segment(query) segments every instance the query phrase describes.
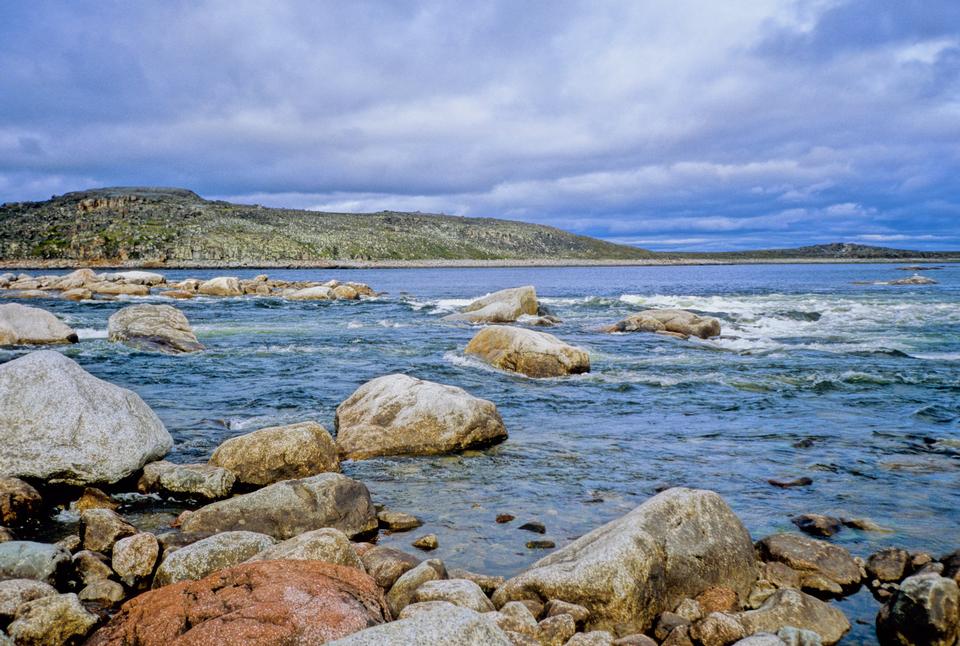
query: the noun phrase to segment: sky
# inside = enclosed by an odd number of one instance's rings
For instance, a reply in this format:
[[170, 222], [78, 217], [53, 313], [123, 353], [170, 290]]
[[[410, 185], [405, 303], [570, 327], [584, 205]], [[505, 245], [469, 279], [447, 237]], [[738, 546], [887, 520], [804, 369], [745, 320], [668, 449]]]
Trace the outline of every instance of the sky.
[[434, 2], [216, 1], [0, 0], [0, 202], [48, 199], [51, 195], [100, 186], [147, 185], [189, 187], [205, 197], [276, 206], [355, 212], [406, 210], [525, 220], [657, 250], [726, 250], [796, 246], [840, 241], [915, 249], [960, 249], [960, 3], [956, 0], [638, 0]]

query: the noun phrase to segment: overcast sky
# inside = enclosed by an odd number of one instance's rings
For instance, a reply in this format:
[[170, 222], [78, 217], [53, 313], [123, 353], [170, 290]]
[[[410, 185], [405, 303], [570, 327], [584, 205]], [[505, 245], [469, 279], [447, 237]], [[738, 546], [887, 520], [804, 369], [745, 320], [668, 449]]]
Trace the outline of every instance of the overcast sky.
[[0, 4], [0, 202], [34, 199], [95, 186], [160, 185], [189, 187], [202, 195], [236, 201], [340, 211], [414, 210], [522, 219], [655, 249], [739, 249], [844, 241], [922, 249], [960, 248], [960, 0], [645, 0], [566, 2], [260, 2], [145, 2], [4, 0]]

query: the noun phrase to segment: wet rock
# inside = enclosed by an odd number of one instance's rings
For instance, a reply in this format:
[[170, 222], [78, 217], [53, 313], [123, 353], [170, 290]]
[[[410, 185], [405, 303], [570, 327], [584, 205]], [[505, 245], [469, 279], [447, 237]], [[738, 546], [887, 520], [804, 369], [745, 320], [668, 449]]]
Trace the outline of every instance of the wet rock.
[[98, 488], [92, 487], [85, 487], [80, 498], [71, 504], [71, 509], [78, 513], [91, 509], [105, 509], [114, 510], [118, 508], [119, 504], [113, 500], [110, 496]]
[[537, 316], [539, 306], [534, 286], [525, 286], [498, 291], [476, 300], [464, 308], [458, 313], [445, 316], [445, 320], [475, 323], [503, 323], [516, 322], [522, 315]]
[[881, 644], [895, 646], [927, 645], [932, 646], [950, 646], [956, 643], [960, 637], [960, 590], [955, 580], [934, 574], [922, 574], [909, 577], [902, 582], [899, 590], [890, 602], [882, 607], [877, 617], [877, 635]]
[[535, 563], [528, 570], [509, 580], [494, 595], [493, 601], [499, 606], [509, 600], [526, 598], [559, 599], [581, 604], [592, 612], [587, 628], [612, 628], [621, 634], [646, 631], [659, 613], [676, 607], [684, 598], [693, 597], [712, 586], [727, 585], [745, 600], [757, 576], [757, 565], [749, 533], [719, 495], [709, 491], [675, 488], [657, 495], [626, 515], [593, 531]]
[[399, 644], [441, 646], [511, 646], [512, 642], [508, 638], [496, 625], [480, 614], [468, 609], [448, 605], [439, 607], [429, 612], [419, 613], [411, 617], [365, 629], [331, 643], [330, 646], [383, 646], [389, 644]]
[[553, 377], [590, 372], [590, 355], [582, 349], [568, 344], [554, 336], [546, 333], [512, 326], [492, 325], [481, 329], [466, 346], [465, 353], [477, 357], [499, 369], [523, 374], [535, 378]]
[[200, 283], [197, 288], [197, 292], [204, 295], [221, 296], [242, 296], [242, 291], [238, 279], [234, 277], [217, 277]]
[[882, 582], [898, 582], [905, 576], [910, 558], [909, 552], [898, 548], [885, 548], [871, 555], [866, 562], [866, 569], [869, 576]]
[[248, 560], [274, 544], [276, 540], [264, 534], [248, 531], [227, 531], [206, 538], [180, 548], [164, 556], [163, 560], [157, 569], [153, 584], [155, 588], [187, 580], [199, 580], [217, 570], [234, 566]]
[[236, 478], [233, 472], [225, 468], [204, 464], [176, 464], [164, 460], [146, 464], [138, 484], [138, 490], [142, 493], [159, 493], [169, 495], [194, 497], [209, 500], [226, 498], [232, 491]]
[[111, 567], [127, 586], [135, 587], [152, 574], [159, 555], [159, 544], [154, 534], [143, 532], [119, 540], [114, 544]]
[[360, 296], [357, 290], [351, 286], [346, 284], [336, 285], [332, 290], [334, 297], [339, 300], [357, 300]]
[[446, 601], [458, 606], [467, 608], [480, 612], [487, 612], [496, 609], [477, 584], [464, 579], [429, 580], [416, 589], [412, 598], [412, 602], [435, 601]]
[[16, 303], [0, 304], [0, 346], [13, 345], [42, 345], [75, 343], [79, 340], [76, 332], [52, 314], [42, 309], [23, 305]]
[[363, 459], [385, 455], [424, 455], [445, 453], [493, 445], [506, 439], [507, 433], [496, 407], [492, 402], [475, 397], [459, 388], [418, 379], [402, 374], [393, 374], [377, 378], [364, 384], [337, 408], [335, 422], [337, 433], [336, 444], [342, 458]]
[[13, 476], [35, 478], [52, 482], [82, 485], [97, 482], [115, 482], [137, 471], [148, 461], [161, 458], [172, 446], [172, 438], [154, 413], [136, 394], [93, 377], [70, 359], [55, 351], [38, 351], [0, 365], [0, 428], [4, 428], [4, 441], [0, 447], [0, 472]]
[[126, 595], [123, 585], [115, 581], [107, 579], [102, 579], [86, 585], [78, 594], [79, 601], [97, 604], [106, 607], [113, 607], [123, 601]]
[[576, 633], [576, 626], [573, 617], [567, 614], [562, 614], [548, 617], [539, 622], [539, 638], [543, 646], [562, 646]]
[[739, 613], [733, 616], [743, 625], [748, 635], [760, 632], [776, 632], [787, 625], [815, 632], [819, 635], [826, 646], [837, 643], [850, 628], [850, 623], [840, 610], [816, 598], [796, 590], [785, 589], [777, 591], [760, 608]]
[[341, 531], [331, 528], [324, 528], [304, 533], [268, 547], [250, 558], [248, 562], [264, 560], [316, 560], [356, 568], [363, 571], [364, 567], [346, 535]]
[[420, 537], [413, 541], [412, 546], [422, 550], [429, 551], [437, 548], [439, 544], [436, 534], [429, 534]]
[[138, 530], [132, 525], [128, 523], [117, 513], [108, 509], [90, 509], [82, 513], [80, 519], [80, 533], [85, 549], [106, 554], [110, 553], [115, 542], [122, 538], [136, 534]]
[[101, 275], [102, 279], [128, 284], [154, 286], [162, 284], [166, 282], [165, 277], [159, 273], [136, 270], [131, 270], [105, 274]]
[[323, 473], [309, 478], [282, 481], [253, 492], [210, 504], [198, 509], [183, 521], [181, 527], [184, 532], [216, 532], [242, 529], [264, 533], [283, 540], [314, 529], [333, 527], [353, 537], [376, 529], [378, 524], [368, 490], [362, 483], [337, 473]]
[[665, 332], [671, 333], [685, 337], [694, 336], [704, 339], [721, 335], [721, 328], [720, 323], [717, 319], [709, 317], [701, 317], [691, 312], [677, 309], [658, 309], [643, 311], [632, 315], [604, 330], [610, 332], [632, 332], [637, 331], [661, 333]]
[[861, 580], [860, 567], [847, 550], [837, 545], [795, 534], [784, 533], [770, 536], [760, 541], [757, 546], [763, 560], [783, 563], [799, 573], [802, 589], [830, 595], [839, 595], [851, 592], [858, 588]]
[[182, 354], [200, 351], [205, 348], [198, 340], [185, 315], [179, 310], [169, 305], [149, 304], [140, 304], [122, 308], [108, 318], [108, 340], [120, 343], [139, 350], [169, 354]]
[[528, 522], [520, 526], [519, 525], [519, 529], [533, 532], [543, 534], [546, 532], [546, 528], [544, 524], [539, 522], [534, 521], [532, 522]]
[[532, 540], [526, 542], [526, 547], [529, 549], [552, 549], [556, 547], [555, 541], [549, 540]]
[[211, 465], [224, 468], [234, 473], [238, 481], [245, 484], [261, 486], [285, 480], [308, 477], [322, 473], [340, 471], [339, 460], [334, 442], [324, 427], [312, 420], [293, 424], [266, 428], [228, 439], [215, 450], [210, 460]]
[[0, 476], [0, 521], [4, 525], [19, 525], [31, 518], [36, 518], [42, 508], [42, 499], [38, 491], [33, 487], [19, 478]]
[[33, 646], [60, 646], [64, 644], [75, 643], [86, 637], [98, 622], [97, 616], [86, 610], [75, 593], [44, 597], [25, 603], [18, 608], [15, 619], [8, 628], [8, 633], [17, 644], [29, 644]]
[[380, 587], [389, 590], [401, 575], [420, 564], [421, 560], [412, 555], [392, 548], [381, 546], [376, 546], [363, 553], [360, 557], [365, 569], [374, 579]]
[[689, 630], [690, 637], [703, 646], [723, 646], [734, 643], [746, 635], [745, 629], [737, 619], [730, 615], [720, 612], [712, 612], [702, 619], [694, 623]]
[[44, 597], [58, 595], [57, 590], [47, 583], [31, 579], [9, 579], [0, 582], [0, 623], [5, 624], [13, 618], [18, 607], [26, 602]]
[[925, 285], [937, 284], [937, 280], [916, 274], [907, 278], [875, 283], [878, 284], [882, 284], [898, 286]]
[[791, 519], [794, 525], [806, 533], [816, 536], [828, 537], [834, 535], [842, 529], [843, 525], [839, 518], [817, 514], [802, 514]]
[[336, 300], [336, 296], [332, 288], [325, 286], [315, 286], [297, 290], [293, 290], [284, 294], [284, 298], [291, 300], [307, 301], [314, 300]]
[[733, 590], [729, 588], [721, 586], [711, 586], [699, 594], [695, 600], [699, 605], [703, 613], [708, 614], [715, 612], [730, 612], [738, 609], [738, 600], [737, 593]]
[[195, 292], [182, 290], [168, 290], [159, 292], [159, 296], [173, 299], [182, 300], [195, 298], [196, 294]]
[[87, 550], [82, 550], [73, 555], [72, 560], [72, 565], [77, 577], [85, 585], [98, 581], [108, 579], [115, 575], [106, 556], [98, 552]]
[[0, 581], [15, 579], [30, 579], [45, 582], [55, 586], [65, 575], [71, 560], [70, 554], [63, 548], [57, 545], [26, 541], [7, 541], [0, 544]]
[[393, 616], [398, 616], [401, 610], [411, 602], [416, 591], [419, 587], [427, 582], [446, 578], [442, 562], [435, 560], [430, 560], [419, 564], [399, 577], [387, 593], [386, 600]]
[[91, 637], [89, 646], [119, 646], [125, 644], [144, 646], [166, 646], [172, 643], [195, 644], [315, 644], [324, 643], [383, 622], [389, 618], [381, 592], [370, 578], [358, 570], [316, 561], [281, 561], [249, 563], [218, 571], [198, 581], [185, 581], [148, 592], [128, 601], [110, 622]]
[[422, 521], [410, 514], [388, 510], [381, 510], [377, 515], [380, 528], [389, 530], [394, 532], [407, 531], [423, 525]]
[[483, 590], [485, 594], [490, 595], [505, 581], [504, 577], [479, 574], [463, 569], [450, 569], [448, 575], [454, 579], [466, 579], [475, 583]]
[[773, 479], [768, 479], [767, 483], [780, 488], [792, 488], [809, 486], [813, 484], [813, 480], [808, 477], [801, 477], [789, 480]]

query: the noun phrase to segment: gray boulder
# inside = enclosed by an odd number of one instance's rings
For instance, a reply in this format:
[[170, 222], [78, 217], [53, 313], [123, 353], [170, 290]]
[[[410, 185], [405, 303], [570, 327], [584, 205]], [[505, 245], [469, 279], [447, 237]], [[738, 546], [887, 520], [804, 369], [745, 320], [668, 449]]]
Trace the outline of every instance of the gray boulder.
[[512, 646], [512, 643], [505, 633], [480, 613], [448, 604], [437, 604], [436, 608], [428, 612], [417, 613], [413, 616], [363, 630], [330, 643], [330, 646], [383, 646], [389, 644], [402, 644], [406, 646]]
[[523, 315], [534, 316], [538, 314], [539, 306], [534, 286], [525, 286], [497, 291], [474, 301], [459, 312], [444, 317], [445, 320], [458, 321], [473, 323], [508, 323], [517, 321]]
[[208, 537], [180, 548], [166, 555], [157, 569], [153, 583], [154, 588], [186, 580], [198, 580], [217, 570], [240, 564], [274, 544], [275, 540], [267, 535], [250, 531], [228, 531]]
[[226, 469], [205, 464], [176, 464], [166, 461], [159, 461], [146, 464], [138, 484], [138, 489], [143, 493], [153, 492], [167, 494], [196, 497], [214, 500], [225, 498], [230, 495], [236, 479], [234, 474]]
[[38, 345], [76, 343], [78, 339], [76, 332], [52, 314], [42, 309], [23, 305], [16, 303], [0, 304], [0, 346], [11, 345]]
[[878, 639], [885, 646], [953, 646], [960, 638], [960, 591], [955, 580], [933, 573], [914, 575], [903, 580], [895, 596], [881, 608], [876, 621]]
[[203, 345], [199, 342], [186, 317], [181, 311], [169, 305], [139, 304], [120, 309], [108, 318], [108, 339], [141, 350], [172, 354], [179, 354], [195, 352], [205, 349]]
[[0, 581], [15, 579], [30, 579], [55, 585], [63, 578], [71, 561], [71, 554], [60, 545], [40, 543], [31, 541], [7, 541], [0, 543]]

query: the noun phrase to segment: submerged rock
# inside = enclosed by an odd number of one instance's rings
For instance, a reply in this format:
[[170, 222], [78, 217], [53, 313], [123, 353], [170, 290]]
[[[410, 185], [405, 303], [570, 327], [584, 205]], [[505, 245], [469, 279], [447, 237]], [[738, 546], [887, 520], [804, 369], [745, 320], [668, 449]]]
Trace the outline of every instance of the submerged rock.
[[337, 408], [335, 422], [337, 433], [336, 444], [341, 456], [348, 459], [364, 459], [385, 455], [426, 455], [457, 451], [493, 445], [506, 439], [507, 433], [496, 407], [492, 402], [475, 397], [461, 389], [415, 378], [400, 373], [377, 378], [364, 384]]
[[139, 470], [146, 462], [162, 458], [172, 446], [172, 439], [157, 416], [135, 393], [95, 378], [70, 359], [54, 351], [37, 351], [0, 366], [0, 428], [4, 428], [4, 441], [0, 446], [0, 473], [76, 485], [103, 482], [115, 482]]
[[878, 639], [885, 646], [953, 646], [960, 638], [960, 589], [954, 580], [933, 573], [915, 575], [903, 580], [899, 590], [889, 602], [881, 608], [876, 621]]
[[610, 332], [633, 332], [637, 331], [661, 333], [671, 333], [685, 337], [694, 336], [704, 339], [721, 335], [720, 321], [711, 317], [702, 317], [686, 310], [672, 309], [657, 309], [643, 311], [632, 315], [604, 330]]
[[42, 309], [23, 305], [16, 303], [0, 304], [0, 346], [11, 345], [42, 345], [75, 343], [79, 340], [76, 332], [52, 314]]
[[553, 377], [590, 372], [590, 361], [588, 353], [582, 349], [568, 344], [554, 336], [546, 333], [517, 327], [494, 325], [480, 330], [467, 345], [465, 349], [466, 354], [475, 356], [500, 369], [524, 374], [531, 377]]
[[157, 569], [153, 584], [155, 588], [186, 580], [199, 580], [215, 571], [242, 563], [273, 545], [277, 542], [270, 536], [252, 531], [229, 531], [217, 534], [182, 547], [166, 555]]
[[108, 339], [140, 350], [153, 351], [169, 354], [179, 354], [196, 352], [204, 349], [203, 345], [198, 341], [185, 315], [179, 310], [169, 305], [140, 304], [122, 308], [108, 318]]
[[493, 600], [499, 606], [511, 600], [532, 599], [558, 599], [582, 605], [591, 612], [587, 628], [613, 630], [621, 634], [646, 631], [661, 612], [675, 608], [684, 598], [692, 598], [712, 586], [727, 586], [744, 600], [757, 577], [757, 566], [750, 536], [738, 518], [718, 495], [709, 491], [676, 488], [668, 490], [650, 499], [626, 515], [591, 532], [535, 563], [526, 571], [508, 581], [495, 592]]
[[384, 646], [393, 644], [443, 646], [512, 646], [513, 643], [502, 630], [480, 613], [448, 604], [437, 604], [435, 608], [406, 618], [365, 629], [333, 642], [329, 646]]
[[228, 497], [236, 480], [234, 473], [226, 469], [205, 464], [176, 464], [166, 461], [159, 461], [146, 464], [137, 487], [141, 493], [153, 492], [167, 494], [197, 497], [214, 500]]
[[537, 316], [539, 309], [539, 305], [534, 286], [525, 286], [498, 291], [476, 300], [457, 313], [445, 316], [445, 320], [470, 322], [471, 323], [508, 323], [517, 321], [522, 315]]
[[843, 527], [843, 523], [839, 518], [818, 514], [802, 514], [791, 519], [792, 523], [802, 531], [810, 535], [828, 537], [833, 535], [840, 531]]

